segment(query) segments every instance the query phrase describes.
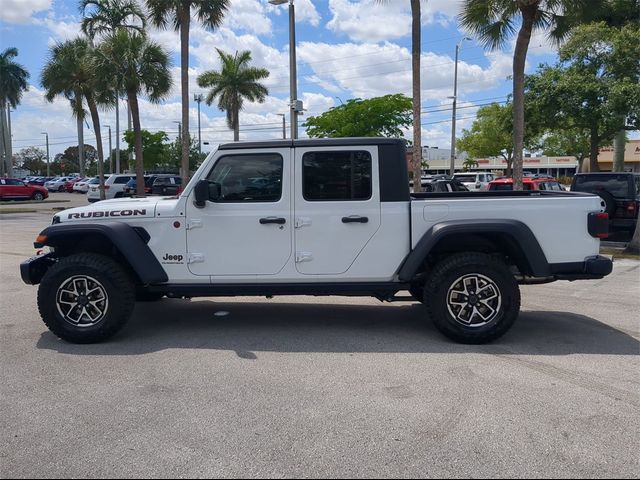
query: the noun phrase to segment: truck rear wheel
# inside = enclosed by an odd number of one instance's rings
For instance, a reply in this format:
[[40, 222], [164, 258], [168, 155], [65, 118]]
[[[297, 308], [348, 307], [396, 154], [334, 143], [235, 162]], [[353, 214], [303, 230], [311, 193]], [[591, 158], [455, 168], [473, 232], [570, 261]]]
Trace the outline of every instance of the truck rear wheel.
[[109, 257], [92, 253], [81, 253], [62, 258], [46, 272], [40, 284], [38, 292], [38, 307], [43, 321], [54, 334], [67, 341], [74, 343], [93, 343], [102, 341], [112, 336], [122, 328], [130, 317], [135, 301], [135, 289], [131, 278], [123, 268]]
[[517, 282], [506, 264], [500, 259], [488, 254], [470, 252], [449, 256], [436, 265], [427, 280], [425, 287], [425, 302], [429, 316], [440, 331], [448, 337], [461, 343], [472, 344], [480, 344], [490, 342], [504, 335], [514, 323], [519, 313], [520, 305], [520, 292]]

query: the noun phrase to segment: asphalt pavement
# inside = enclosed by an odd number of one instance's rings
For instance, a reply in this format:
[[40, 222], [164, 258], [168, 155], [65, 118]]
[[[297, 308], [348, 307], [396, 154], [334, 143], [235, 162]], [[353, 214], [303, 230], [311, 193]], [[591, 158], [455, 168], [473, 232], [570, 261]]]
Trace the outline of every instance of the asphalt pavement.
[[312, 297], [167, 299], [137, 306], [129, 324], [110, 342], [94, 345], [70, 345], [52, 335], [40, 320], [36, 305], [37, 288], [22, 284], [17, 265], [33, 253], [32, 240], [50, 221], [50, 212], [0, 214], [0, 364], [3, 370], [0, 391], [0, 475], [4, 478], [51, 477], [359, 477], [584, 477], [637, 478], [640, 474], [640, 261], [617, 260], [613, 274], [603, 279], [522, 287], [522, 314], [511, 331], [499, 341], [482, 347], [453, 344], [425, 321], [423, 307], [415, 303], [384, 304], [369, 298]]

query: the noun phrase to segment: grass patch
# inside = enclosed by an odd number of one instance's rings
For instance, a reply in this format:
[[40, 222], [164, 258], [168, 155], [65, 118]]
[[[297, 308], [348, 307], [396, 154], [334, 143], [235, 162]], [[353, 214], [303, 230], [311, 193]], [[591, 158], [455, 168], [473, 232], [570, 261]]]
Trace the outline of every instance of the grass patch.
[[72, 201], [68, 199], [63, 199], [55, 200], [49, 199], [41, 201], [31, 200], [22, 200], [4, 201], [0, 201], [0, 205], [23, 205], [33, 204], [56, 203], [66, 203]]
[[0, 208], [0, 214], [24, 213], [36, 213], [37, 211], [36, 209], [20, 208], [12, 208], [8, 209], [4, 208]]

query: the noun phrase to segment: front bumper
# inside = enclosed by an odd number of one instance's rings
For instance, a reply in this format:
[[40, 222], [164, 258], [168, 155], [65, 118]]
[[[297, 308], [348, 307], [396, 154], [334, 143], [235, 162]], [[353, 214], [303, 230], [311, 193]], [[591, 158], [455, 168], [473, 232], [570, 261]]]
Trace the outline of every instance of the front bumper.
[[599, 279], [611, 273], [613, 268], [613, 264], [612, 260], [603, 256], [597, 255], [592, 257], [588, 257], [584, 262], [569, 263], [561, 264], [554, 264], [550, 265], [554, 277], [559, 280]]
[[46, 254], [34, 256], [24, 261], [20, 265], [20, 271], [23, 282], [29, 285], [34, 285], [39, 284], [42, 278], [50, 266], [56, 262], [51, 253]]

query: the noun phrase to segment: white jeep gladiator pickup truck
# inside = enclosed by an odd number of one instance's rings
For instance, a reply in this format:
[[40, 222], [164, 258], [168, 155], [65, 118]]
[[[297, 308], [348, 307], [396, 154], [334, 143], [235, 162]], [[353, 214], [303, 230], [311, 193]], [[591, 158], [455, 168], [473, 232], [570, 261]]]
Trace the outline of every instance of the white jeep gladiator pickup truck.
[[[413, 300], [425, 303], [425, 313], [445, 335], [461, 343], [484, 343], [500, 337], [513, 325], [520, 308], [519, 284], [601, 278], [612, 271], [612, 261], [599, 255], [600, 239], [608, 234], [608, 220], [599, 196], [568, 192], [496, 191], [410, 194], [404, 143], [397, 139], [349, 138], [232, 143], [222, 145], [208, 156], [180, 196], [107, 200], [57, 213], [52, 222], [36, 239], [35, 248], [50, 250], [21, 263], [21, 275], [26, 284], [39, 284], [38, 307], [44, 322], [53, 333], [68, 341], [85, 343], [104, 340], [119, 331], [129, 318], [136, 300], [153, 300], [161, 297], [311, 295], [374, 296], [382, 301]], [[398, 297], [396, 293], [407, 290], [412, 294]]]

